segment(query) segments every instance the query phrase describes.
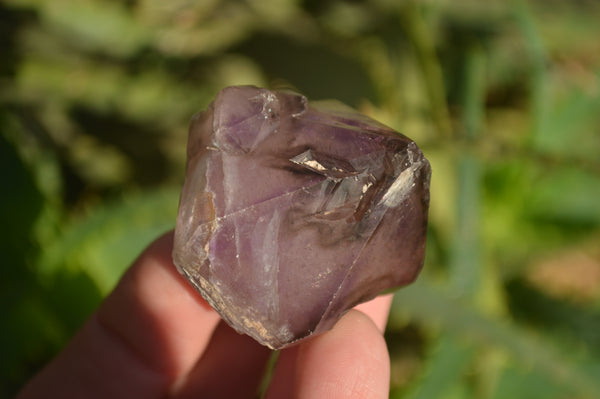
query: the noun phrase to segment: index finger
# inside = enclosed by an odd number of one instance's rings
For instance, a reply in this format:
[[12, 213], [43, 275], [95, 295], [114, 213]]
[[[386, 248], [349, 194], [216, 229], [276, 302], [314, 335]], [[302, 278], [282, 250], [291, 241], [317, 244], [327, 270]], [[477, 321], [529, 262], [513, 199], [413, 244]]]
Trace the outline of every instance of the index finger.
[[157, 240], [145, 251], [125, 274], [115, 289], [65, 348], [42, 372], [37, 375], [21, 393], [20, 398], [46, 397], [50, 391], [54, 397], [147, 397], [160, 397], [171, 390], [178, 379], [186, 375], [204, 351], [219, 320], [219, 316], [184, 280], [177, 272], [171, 260], [173, 234], [169, 233]]

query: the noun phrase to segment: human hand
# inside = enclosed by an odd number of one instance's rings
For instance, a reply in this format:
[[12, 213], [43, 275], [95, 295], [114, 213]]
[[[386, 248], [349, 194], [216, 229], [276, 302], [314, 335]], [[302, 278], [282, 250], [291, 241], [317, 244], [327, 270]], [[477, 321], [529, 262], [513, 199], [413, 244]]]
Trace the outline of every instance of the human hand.
[[[171, 260], [173, 233], [160, 238], [147, 248], [123, 277], [115, 289], [57, 357], [32, 379], [19, 395], [19, 399], [56, 397], [61, 398], [255, 398], [271, 350], [247, 336], [238, 334], [220, 319], [218, 315], [178, 273]], [[350, 311], [328, 332], [281, 351], [266, 398], [387, 398], [389, 387], [389, 357], [383, 335], [392, 296], [388, 295], [377, 298]]]

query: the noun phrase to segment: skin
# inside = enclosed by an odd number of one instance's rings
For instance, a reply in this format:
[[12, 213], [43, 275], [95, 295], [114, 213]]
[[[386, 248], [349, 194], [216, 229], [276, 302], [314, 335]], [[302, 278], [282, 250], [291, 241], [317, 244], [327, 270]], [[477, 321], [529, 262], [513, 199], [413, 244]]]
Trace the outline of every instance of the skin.
[[[173, 235], [169, 233], [151, 244], [125, 274], [114, 290], [57, 357], [27, 384], [19, 395], [19, 399], [56, 397], [74, 398], [255, 398], [270, 351], [247, 336], [238, 334], [221, 320], [218, 315], [177, 272], [171, 260]], [[267, 395], [268, 399], [285, 398], [387, 398], [389, 394], [389, 357], [383, 334], [392, 298], [388, 294], [358, 306], [349, 312], [328, 332], [281, 351]]]

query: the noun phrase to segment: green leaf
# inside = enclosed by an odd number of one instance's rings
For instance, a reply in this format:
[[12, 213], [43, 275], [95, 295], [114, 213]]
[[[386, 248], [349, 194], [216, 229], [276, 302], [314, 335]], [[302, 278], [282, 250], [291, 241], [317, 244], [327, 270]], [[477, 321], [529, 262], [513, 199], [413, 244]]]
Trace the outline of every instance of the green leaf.
[[91, 277], [103, 294], [110, 291], [124, 271], [147, 245], [161, 234], [174, 227], [176, 216], [179, 190], [169, 188], [152, 192], [142, 192], [117, 202], [108, 203], [91, 209], [86, 217], [72, 224], [44, 253], [39, 263], [43, 273], [55, 273], [65, 267], [72, 270], [83, 270]]
[[390, 328], [401, 325], [407, 315], [420, 322], [433, 326], [439, 326], [444, 334], [450, 334], [461, 340], [476, 346], [488, 346], [505, 351], [519, 364], [544, 374], [548, 380], [569, 388], [586, 397], [594, 397], [594, 393], [600, 392], [600, 380], [593, 378], [573, 360], [558, 352], [540, 336], [535, 336], [514, 324], [485, 315], [463, 302], [449, 291], [426, 282], [422, 279], [418, 283], [396, 292], [394, 306], [390, 316]]
[[544, 173], [531, 187], [531, 191], [527, 206], [528, 213], [535, 219], [559, 223], [589, 226], [600, 225], [600, 176], [574, 168], [563, 167], [557, 170], [551, 170]]
[[464, 374], [475, 353], [474, 348], [465, 345], [459, 342], [453, 336], [442, 336], [439, 340], [438, 344], [428, 360], [428, 366], [421, 381], [415, 386], [413, 394], [407, 396], [412, 399], [448, 398], [448, 393], [454, 390], [454, 388], [464, 382], [461, 378]]
[[94, 0], [82, 0], [75, 2], [57, 0], [59, 1], [42, 2], [39, 8], [45, 20], [49, 25], [58, 30], [70, 41], [87, 50], [95, 50], [119, 56], [128, 56], [139, 50], [149, 41], [151, 30], [135, 19], [133, 14], [127, 10], [123, 2], [106, 2]]

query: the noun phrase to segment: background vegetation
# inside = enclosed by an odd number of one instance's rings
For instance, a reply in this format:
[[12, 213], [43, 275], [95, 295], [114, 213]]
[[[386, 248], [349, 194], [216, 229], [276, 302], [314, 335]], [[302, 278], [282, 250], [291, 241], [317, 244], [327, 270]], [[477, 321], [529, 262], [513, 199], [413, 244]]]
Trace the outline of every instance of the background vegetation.
[[599, 1], [337, 0], [120, 0], [10, 0], [0, 3], [0, 227], [0, 346], [0, 397], [8, 397], [61, 347], [113, 286], [129, 263], [150, 240], [173, 226], [183, 174], [187, 123], [192, 115], [206, 106], [221, 87], [234, 84], [293, 85], [311, 98], [338, 98], [414, 138], [432, 162], [430, 231], [426, 267], [418, 283], [397, 293], [387, 335], [392, 357], [392, 398], [600, 398], [600, 23]]

